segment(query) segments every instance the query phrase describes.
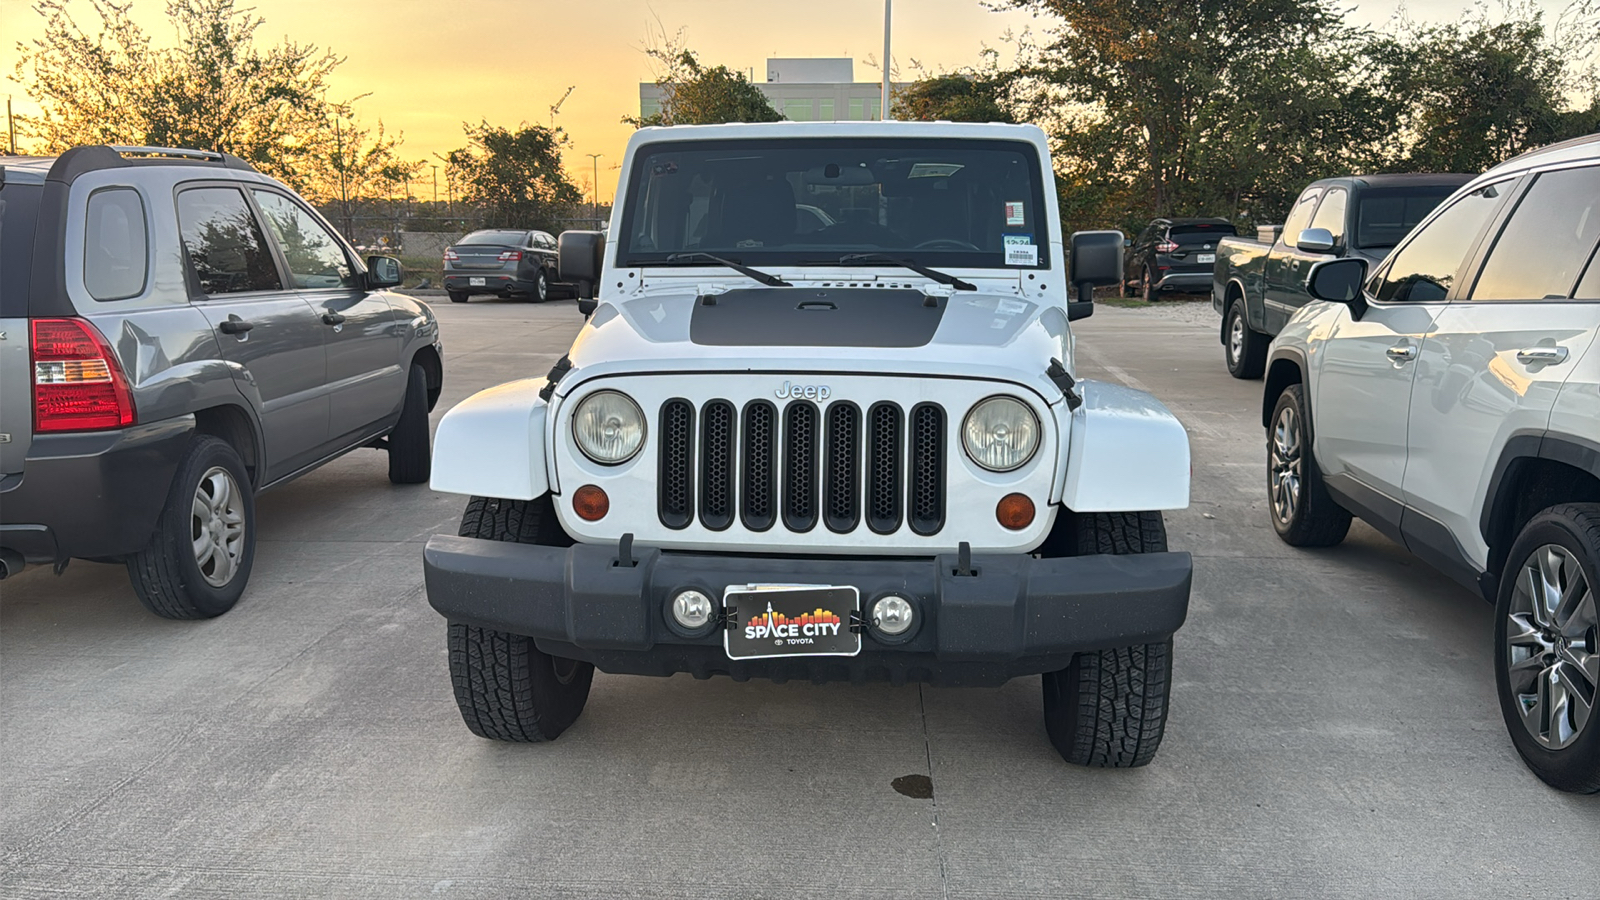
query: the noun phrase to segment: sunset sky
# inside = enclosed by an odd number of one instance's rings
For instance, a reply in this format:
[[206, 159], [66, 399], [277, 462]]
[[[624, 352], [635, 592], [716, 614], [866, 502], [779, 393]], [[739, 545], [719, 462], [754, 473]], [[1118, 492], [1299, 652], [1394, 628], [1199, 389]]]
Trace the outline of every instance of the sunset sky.
[[[614, 170], [631, 129], [618, 120], [638, 111], [638, 84], [655, 77], [642, 49], [657, 20], [671, 33], [683, 27], [688, 45], [705, 61], [751, 71], [762, 81], [768, 56], [846, 56], [854, 58], [856, 81], [877, 81], [880, 75], [863, 61], [881, 55], [883, 6], [879, 0], [650, 0], [255, 0], [253, 7], [266, 19], [257, 40], [270, 45], [285, 36], [331, 50], [347, 58], [332, 79], [337, 95], [371, 94], [356, 107], [361, 118], [405, 133], [404, 156], [423, 159], [463, 145], [462, 121], [514, 126], [523, 121], [551, 124], [550, 108], [570, 86], [576, 86], [555, 120], [573, 139], [566, 155], [569, 171], [587, 189], [591, 168], [587, 153], [600, 153], [601, 197], [608, 200], [616, 179]], [[1002, 35], [1041, 24], [1025, 13], [988, 11], [976, 0], [896, 0], [893, 55], [903, 77], [914, 59], [933, 72], [974, 64], [985, 43], [1007, 55]], [[43, 22], [28, 0], [0, 0], [0, 99], [12, 95], [19, 114], [38, 110], [15, 79], [16, 43], [40, 36]], [[172, 42], [163, 0], [134, 0], [133, 15], [158, 46]], [[1458, 20], [1471, 6], [1459, 0], [1410, 0], [1411, 18], [1429, 21]], [[1371, 0], [1354, 5], [1352, 20], [1383, 27], [1400, 5], [1396, 0]], [[97, 21], [87, 1], [71, 4], [85, 28]], [[1549, 19], [1567, 0], [1542, 0]]]

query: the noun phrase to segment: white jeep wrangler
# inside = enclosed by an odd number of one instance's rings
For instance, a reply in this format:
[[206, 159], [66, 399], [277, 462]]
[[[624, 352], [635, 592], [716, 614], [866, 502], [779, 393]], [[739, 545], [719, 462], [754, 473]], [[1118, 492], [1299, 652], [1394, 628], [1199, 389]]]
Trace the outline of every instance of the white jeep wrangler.
[[[609, 240], [588, 231], [561, 236], [561, 277], [578, 284], [592, 317], [549, 376], [506, 383], [456, 405], [437, 428], [433, 488], [471, 496], [458, 536], [434, 536], [424, 555], [429, 602], [448, 619], [449, 662], [465, 724], [479, 736], [512, 742], [554, 739], [580, 715], [595, 667], [610, 673], [993, 685], [1042, 673], [1048, 735], [1066, 760], [1122, 768], [1148, 763], [1161, 740], [1169, 697], [1172, 637], [1187, 615], [1191, 558], [1167, 551], [1161, 511], [1187, 506], [1190, 468], [1186, 431], [1151, 395], [1075, 378], [1070, 320], [1092, 313], [1091, 287], [1121, 282], [1122, 235], [1087, 231], [1063, 245], [1045, 134], [1031, 126], [890, 123], [776, 124], [641, 129], [628, 144]], [[1078, 299], [1070, 302], [1067, 255]]]

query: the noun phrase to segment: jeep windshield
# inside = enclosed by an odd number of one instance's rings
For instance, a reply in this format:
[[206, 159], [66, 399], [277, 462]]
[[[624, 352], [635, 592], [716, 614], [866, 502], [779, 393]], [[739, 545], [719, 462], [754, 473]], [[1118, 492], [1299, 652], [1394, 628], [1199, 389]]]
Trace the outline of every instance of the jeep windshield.
[[747, 265], [828, 265], [850, 254], [881, 254], [927, 266], [989, 268], [1048, 266], [1049, 230], [1038, 155], [1032, 144], [1004, 139], [775, 138], [651, 143], [641, 148], [633, 161], [621, 224], [619, 263], [625, 267], [668, 263], [674, 254], [710, 253]]

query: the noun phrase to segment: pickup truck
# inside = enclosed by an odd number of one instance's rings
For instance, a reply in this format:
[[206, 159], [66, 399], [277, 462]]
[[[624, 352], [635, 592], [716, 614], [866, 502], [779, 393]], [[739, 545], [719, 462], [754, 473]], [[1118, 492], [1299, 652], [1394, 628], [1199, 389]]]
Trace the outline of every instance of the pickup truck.
[[1257, 238], [1225, 237], [1219, 242], [1212, 283], [1212, 305], [1222, 317], [1220, 336], [1229, 373], [1242, 380], [1262, 377], [1270, 341], [1297, 310], [1311, 300], [1304, 285], [1311, 265], [1330, 258], [1359, 257], [1374, 266], [1443, 200], [1473, 176], [1454, 174], [1400, 174], [1329, 178], [1314, 182], [1301, 193], [1282, 228], [1261, 227]]

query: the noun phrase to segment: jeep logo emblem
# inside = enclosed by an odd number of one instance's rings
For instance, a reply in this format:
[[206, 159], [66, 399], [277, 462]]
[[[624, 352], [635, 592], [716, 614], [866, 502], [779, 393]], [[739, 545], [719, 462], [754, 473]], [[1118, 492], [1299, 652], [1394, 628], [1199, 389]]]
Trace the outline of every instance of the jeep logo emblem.
[[831, 388], [826, 385], [799, 385], [787, 381], [774, 392], [778, 399], [787, 399], [828, 400], [831, 396]]

